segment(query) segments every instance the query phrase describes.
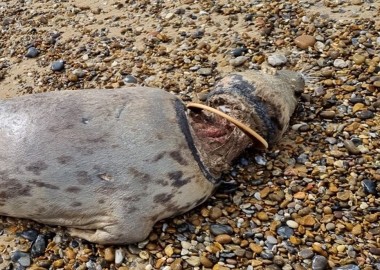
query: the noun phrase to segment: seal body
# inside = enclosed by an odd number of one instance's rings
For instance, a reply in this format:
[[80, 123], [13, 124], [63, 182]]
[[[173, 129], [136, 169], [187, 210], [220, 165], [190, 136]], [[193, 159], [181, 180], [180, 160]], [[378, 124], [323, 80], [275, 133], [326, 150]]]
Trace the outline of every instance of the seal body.
[[205, 201], [213, 191], [215, 184], [203, 166], [195, 148], [187, 120], [184, 106], [178, 98], [162, 90], [144, 87], [134, 87], [126, 89], [62, 91], [31, 95], [0, 101], [0, 215], [31, 219], [43, 223], [70, 227], [70, 234], [101, 244], [129, 243], [145, 240], [156, 221], [185, 212]]

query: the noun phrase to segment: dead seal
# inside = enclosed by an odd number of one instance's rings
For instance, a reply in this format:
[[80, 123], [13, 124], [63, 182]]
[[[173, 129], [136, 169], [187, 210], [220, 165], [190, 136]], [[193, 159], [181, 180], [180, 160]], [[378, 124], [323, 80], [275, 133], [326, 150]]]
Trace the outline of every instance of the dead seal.
[[[214, 113], [190, 104], [190, 110], [175, 96], [163, 90], [145, 87], [132, 87], [128, 89], [63, 91], [31, 95], [0, 101], [0, 215], [30, 219], [46, 224], [67, 226], [72, 235], [100, 244], [116, 244], [137, 242], [145, 239], [157, 221], [189, 210], [204, 202], [218, 185], [221, 174], [242, 151], [252, 144], [256, 147], [263, 148], [279, 139], [285, 130], [297, 103], [295, 93], [301, 91], [304, 85], [302, 77], [297, 73], [289, 71], [280, 71], [275, 75], [254, 71], [248, 71], [227, 76], [218, 83], [207, 99], [207, 105], [235, 119], [236, 123]], [[236, 122], [246, 127], [237, 128]]]

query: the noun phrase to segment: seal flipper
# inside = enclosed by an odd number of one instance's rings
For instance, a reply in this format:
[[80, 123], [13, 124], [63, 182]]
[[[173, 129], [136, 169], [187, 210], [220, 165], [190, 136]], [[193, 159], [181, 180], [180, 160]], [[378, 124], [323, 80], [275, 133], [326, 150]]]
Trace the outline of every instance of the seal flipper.
[[[147, 238], [151, 230], [152, 226], [141, 226], [138, 228], [125, 228], [118, 225], [110, 225], [103, 228], [94, 230], [90, 230], [74, 228], [68, 228], [68, 231], [71, 236], [81, 238], [86, 240], [90, 242], [102, 244], [120, 244], [127, 243], [138, 242], [142, 241]], [[133, 230], [133, 234], [129, 233]]]

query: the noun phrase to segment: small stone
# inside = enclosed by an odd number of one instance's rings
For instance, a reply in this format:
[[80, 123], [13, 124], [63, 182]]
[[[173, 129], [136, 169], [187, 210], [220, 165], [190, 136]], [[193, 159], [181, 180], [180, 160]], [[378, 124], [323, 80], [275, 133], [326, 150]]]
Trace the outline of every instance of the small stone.
[[268, 55], [268, 60], [267, 60], [270, 65], [274, 67], [283, 65], [287, 63], [287, 59], [285, 55], [281, 54], [273, 54], [269, 56]]
[[355, 113], [363, 109], [365, 106], [363, 103], [356, 103], [352, 108], [353, 113]]
[[295, 221], [291, 220], [287, 220], [286, 223], [289, 227], [294, 229], [298, 228], [299, 224]]
[[361, 235], [362, 233], [362, 226], [360, 224], [356, 224], [358, 225], [355, 225], [352, 229], [351, 233], [354, 235]]
[[259, 254], [263, 251], [263, 247], [259, 245], [254, 243], [250, 243], [249, 246], [249, 247], [254, 253]]
[[177, 259], [176, 258], [170, 266], [170, 269], [173, 270], [182, 270], [182, 259], [178, 258]]
[[350, 154], [352, 154], [356, 155], [361, 153], [360, 151], [351, 140], [345, 140], [344, 143], [344, 145], [347, 150]]
[[[282, 226], [277, 229], [277, 234], [283, 238], [284, 239], [288, 239], [294, 234], [294, 230], [291, 228], [287, 226]], [[298, 228], [298, 223], [297, 226]]]
[[278, 243], [277, 239], [273, 236], [272, 235], [268, 235], [266, 239], [269, 244], [277, 244]]
[[334, 267], [333, 270], [360, 270], [360, 267], [356, 265], [352, 264], [347, 264], [349, 265], [346, 265], [338, 267]]
[[313, 226], [316, 222], [315, 218], [314, 217], [310, 215], [305, 215], [307, 216], [302, 217], [299, 221], [300, 224], [304, 226]]
[[68, 80], [71, 82], [77, 82], [78, 80], [78, 76], [72, 73], [68, 74]]
[[368, 249], [370, 250], [368, 251], [374, 255], [380, 256], [380, 248], [372, 247], [371, 247]]
[[312, 270], [322, 270], [326, 269], [328, 265], [328, 261], [327, 260], [324, 256], [318, 255], [317, 255], [313, 258], [312, 263]]
[[346, 191], [340, 192], [337, 193], [337, 199], [341, 201], [348, 201], [351, 196], [351, 191], [347, 190]]
[[201, 256], [200, 260], [200, 264], [207, 268], [211, 268], [213, 265], [212, 261], [205, 256]]
[[241, 56], [248, 51], [246, 48], [234, 48], [236, 49], [232, 49], [230, 52], [230, 54], [234, 56], [234, 57], [238, 57]]
[[293, 235], [292, 236], [291, 235], [289, 239], [290, 243], [292, 243], [294, 245], [300, 245], [302, 242], [303, 241], [299, 238]]
[[167, 245], [164, 250], [164, 251], [166, 255], [166, 256], [171, 257], [173, 255], [174, 251], [172, 247], [172, 245]]
[[111, 247], [107, 247], [104, 251], [104, 259], [109, 262], [114, 262], [115, 260], [115, 252], [114, 248]]
[[235, 58], [230, 60], [229, 64], [230, 62], [230, 66], [231, 65], [235, 67], [243, 65], [249, 58], [245, 56], [239, 56]]
[[175, 15], [174, 13], [170, 12], [166, 14], [165, 19], [168, 20], [172, 19]]
[[257, 214], [257, 218], [261, 221], [268, 221], [269, 219], [269, 218], [266, 212], [258, 212]]
[[314, 254], [313, 250], [309, 248], [305, 248], [305, 249], [300, 250], [299, 255], [301, 257], [304, 259], [309, 259], [313, 257], [314, 255]]
[[31, 242], [35, 241], [37, 238], [39, 234], [38, 233], [36, 230], [31, 229], [29, 230], [24, 231], [19, 235], [22, 237], [30, 241]]
[[271, 260], [274, 258], [274, 255], [272, 251], [266, 250], [264, 251], [260, 254], [260, 256], [261, 258]]
[[262, 261], [255, 259], [253, 260], [252, 260], [251, 264], [253, 267], [257, 267], [262, 265], [264, 263]]
[[218, 207], [214, 207], [210, 209], [209, 215], [210, 219], [215, 220], [221, 217], [222, 215], [222, 210]]
[[354, 54], [352, 58], [353, 62], [358, 65], [363, 64], [365, 61], [366, 60], [366, 56], [358, 54]]
[[374, 117], [374, 113], [371, 111], [367, 110], [363, 110], [361, 111], [360, 111], [357, 113], [356, 114], [357, 117], [363, 120], [369, 119]]
[[18, 263], [22, 266], [26, 267], [30, 266], [31, 262], [31, 259], [29, 254], [18, 250], [11, 255], [11, 260]]
[[210, 230], [213, 235], [227, 234], [231, 235], [233, 232], [233, 231], [232, 227], [228, 225], [217, 224], [213, 224], [210, 226]]
[[116, 248], [115, 255], [115, 264], [117, 265], [121, 264], [124, 260], [125, 256], [125, 253], [123, 249], [122, 248], [118, 248], [117, 250]]
[[302, 200], [305, 199], [306, 195], [306, 193], [301, 191], [296, 193], [295, 193], [293, 197], [296, 199]]
[[68, 247], [66, 250], [66, 256], [69, 260], [74, 259], [76, 258], [76, 254], [72, 248]]
[[29, 58], [34, 58], [38, 56], [39, 52], [35, 47], [29, 47], [25, 56]]
[[348, 62], [342, 59], [335, 59], [333, 65], [335, 66], [333, 67], [340, 68], [346, 68], [348, 66]]
[[64, 260], [62, 259], [57, 259], [59, 260], [55, 260], [52, 265], [55, 269], [60, 268], [64, 266]]
[[39, 234], [32, 246], [31, 251], [30, 253], [32, 257], [38, 257], [44, 254], [45, 253], [46, 245], [46, 241], [44, 235]]
[[194, 267], [196, 267], [200, 265], [200, 258], [196, 256], [191, 256], [190, 258], [186, 259], [186, 262], [190, 265]]
[[380, 88], [380, 80], [376, 80], [378, 81], [373, 82], [373, 84], [375, 87]]
[[298, 36], [294, 41], [297, 47], [299, 47], [301, 49], [306, 49], [313, 46], [316, 42], [316, 40], [314, 36], [308, 35], [300, 35], [302, 36]]
[[323, 52], [325, 48], [326, 47], [324, 43], [320, 41], [317, 41], [314, 45], [315, 50], [320, 51], [318, 52]]
[[376, 195], [377, 193], [376, 187], [376, 183], [374, 181], [367, 179], [366, 179], [362, 181], [362, 185], [364, 189], [364, 190], [367, 194], [371, 194]]
[[54, 71], [62, 71], [64, 68], [64, 61], [62, 60], [57, 60], [59, 61], [54, 61], [51, 66], [51, 69]]
[[321, 117], [325, 119], [331, 119], [335, 117], [336, 113], [333, 111], [322, 111], [320, 114]]
[[336, 227], [334, 223], [327, 223], [326, 226], [326, 230], [331, 231], [335, 230], [335, 226]]
[[123, 82], [126, 84], [134, 84], [138, 83], [137, 79], [133, 76], [131, 75], [127, 75], [123, 77]]
[[344, 245], [338, 245], [337, 247], [337, 251], [342, 253], [343, 252], [346, 250], [346, 246]]
[[362, 4], [362, 0], [351, 0], [351, 4], [356, 5], [361, 5]]
[[231, 236], [227, 234], [219, 234], [221, 235], [217, 235], [215, 238], [215, 241], [222, 244], [227, 244], [231, 242], [232, 240]]
[[198, 74], [205, 76], [211, 75], [212, 73], [212, 68], [201, 68], [197, 70]]

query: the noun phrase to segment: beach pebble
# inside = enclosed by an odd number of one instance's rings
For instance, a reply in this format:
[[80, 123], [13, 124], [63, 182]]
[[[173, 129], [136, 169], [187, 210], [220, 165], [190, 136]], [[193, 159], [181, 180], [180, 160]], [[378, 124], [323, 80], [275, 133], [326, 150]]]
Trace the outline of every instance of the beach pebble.
[[300, 35], [302, 36], [298, 36], [294, 41], [297, 47], [299, 47], [301, 49], [306, 49], [313, 46], [316, 42], [316, 40], [314, 36], [308, 35]]
[[335, 66], [333, 67], [342, 68], [346, 68], [348, 66], [348, 62], [342, 59], [335, 59], [333, 65]]
[[286, 56], [282, 54], [273, 54], [269, 56], [268, 55], [268, 60], [267, 60], [270, 65], [276, 67], [276, 66], [280, 66], [286, 64], [287, 60]]
[[328, 265], [328, 261], [327, 260], [324, 256], [317, 255], [313, 257], [312, 264], [312, 270], [322, 270], [326, 269]]
[[18, 250], [13, 253], [12, 252], [11, 259], [14, 263], [15, 262], [19, 263], [21, 266], [26, 267], [30, 266], [31, 262], [31, 259], [29, 254], [24, 252], [18, 251]]
[[34, 58], [38, 56], [39, 54], [39, 52], [37, 48], [33, 47], [29, 47], [25, 56], [29, 58]]
[[212, 234], [217, 235], [223, 234], [227, 234], [231, 235], [233, 232], [233, 231], [232, 227], [228, 225], [217, 224], [213, 224], [210, 226], [210, 230]]
[[243, 65], [249, 58], [245, 56], [239, 56], [230, 60], [230, 65], [236, 67]]
[[127, 75], [123, 77], [123, 82], [126, 84], [134, 84], [138, 83], [137, 79], [133, 76], [131, 75]]
[[51, 69], [54, 71], [62, 71], [64, 68], [64, 63], [66, 63], [62, 60], [57, 60], [59, 61], [54, 61], [51, 66]]
[[365, 179], [362, 181], [362, 185], [364, 189], [364, 190], [367, 194], [371, 194], [376, 195], [378, 193], [376, 189], [376, 183], [373, 181], [369, 179]]

